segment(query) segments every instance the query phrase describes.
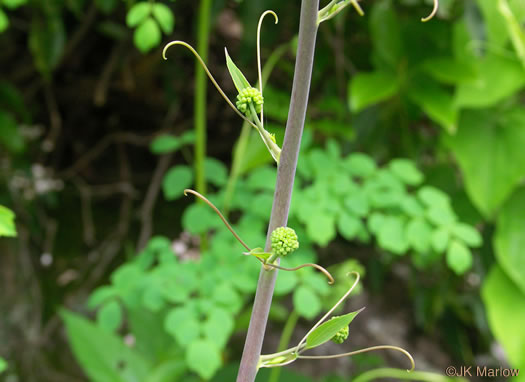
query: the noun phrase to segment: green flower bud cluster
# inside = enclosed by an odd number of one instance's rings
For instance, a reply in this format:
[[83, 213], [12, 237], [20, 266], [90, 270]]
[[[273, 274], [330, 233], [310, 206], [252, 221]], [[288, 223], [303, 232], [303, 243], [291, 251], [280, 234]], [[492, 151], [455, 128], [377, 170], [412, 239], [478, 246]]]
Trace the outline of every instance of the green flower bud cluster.
[[348, 338], [349, 334], [349, 327], [348, 325], [338, 331], [331, 339], [334, 343], [339, 344], [341, 344]]
[[292, 228], [286, 227], [279, 227], [272, 232], [271, 237], [271, 248], [274, 254], [281, 256], [285, 256], [290, 253], [294, 251], [299, 247], [299, 243], [298, 238], [296, 232]]
[[252, 102], [254, 106], [257, 113], [261, 113], [261, 107], [264, 103], [264, 99], [261, 93], [258, 89], [251, 87], [243, 89], [238, 95], [236, 105], [240, 112], [248, 116], [250, 112], [249, 103]]
[[[342, 344], [348, 338], [348, 334], [350, 331], [350, 330], [347, 324], [344, 328], [340, 329], [339, 330], [331, 339], [331, 340], [337, 344]], [[339, 316], [335, 316], [330, 319], [332, 320], [337, 317]]]

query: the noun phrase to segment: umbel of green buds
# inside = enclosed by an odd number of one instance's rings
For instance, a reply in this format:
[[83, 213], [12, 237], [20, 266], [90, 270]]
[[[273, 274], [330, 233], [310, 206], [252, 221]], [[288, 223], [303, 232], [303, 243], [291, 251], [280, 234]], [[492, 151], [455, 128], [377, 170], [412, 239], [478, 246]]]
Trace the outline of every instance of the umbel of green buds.
[[236, 105], [240, 112], [246, 115], [250, 114], [249, 102], [253, 103], [254, 106], [257, 113], [261, 113], [261, 106], [263, 105], [264, 99], [261, 93], [257, 88], [249, 87], [244, 89], [238, 94], [237, 99]]
[[286, 227], [279, 227], [272, 232], [271, 237], [271, 247], [272, 251], [275, 255], [283, 257], [290, 253], [294, 251], [299, 247], [299, 243], [298, 238], [296, 232], [292, 228]]
[[334, 343], [339, 344], [341, 344], [348, 338], [349, 334], [349, 326], [347, 325], [338, 331], [331, 339]]

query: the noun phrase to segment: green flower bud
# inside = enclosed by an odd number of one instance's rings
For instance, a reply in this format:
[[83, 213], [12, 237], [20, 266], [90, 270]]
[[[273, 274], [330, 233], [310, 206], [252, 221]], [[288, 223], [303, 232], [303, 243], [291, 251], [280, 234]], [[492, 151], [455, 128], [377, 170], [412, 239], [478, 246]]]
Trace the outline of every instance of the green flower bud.
[[261, 107], [264, 103], [264, 99], [261, 93], [258, 89], [251, 87], [243, 89], [238, 95], [236, 105], [240, 112], [248, 116], [250, 112], [249, 103], [252, 102], [254, 106], [257, 113], [261, 113]]
[[334, 343], [339, 344], [341, 344], [348, 338], [349, 334], [349, 326], [347, 325], [338, 331], [331, 339]]
[[292, 228], [286, 227], [279, 227], [272, 232], [271, 237], [271, 246], [273, 253], [279, 256], [285, 256], [290, 253], [296, 250], [299, 246], [298, 238], [296, 232]]

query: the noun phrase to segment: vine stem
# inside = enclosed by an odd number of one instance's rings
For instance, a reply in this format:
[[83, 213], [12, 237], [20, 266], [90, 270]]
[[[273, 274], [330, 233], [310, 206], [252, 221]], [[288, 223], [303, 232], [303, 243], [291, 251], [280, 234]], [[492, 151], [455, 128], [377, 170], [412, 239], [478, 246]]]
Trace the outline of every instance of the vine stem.
[[[290, 106], [283, 147], [278, 168], [277, 179], [270, 221], [267, 235], [266, 248], [267, 252], [271, 245], [270, 235], [273, 230], [279, 227], [287, 225], [289, 211], [299, 151], [306, 113], [314, 58], [314, 54], [317, 31], [317, 19], [319, 7], [319, 0], [302, 0], [300, 18], [298, 46]], [[251, 317], [240, 366], [236, 382], [254, 382], [258, 369], [258, 365], [277, 274], [276, 270], [262, 268], [260, 274]]]

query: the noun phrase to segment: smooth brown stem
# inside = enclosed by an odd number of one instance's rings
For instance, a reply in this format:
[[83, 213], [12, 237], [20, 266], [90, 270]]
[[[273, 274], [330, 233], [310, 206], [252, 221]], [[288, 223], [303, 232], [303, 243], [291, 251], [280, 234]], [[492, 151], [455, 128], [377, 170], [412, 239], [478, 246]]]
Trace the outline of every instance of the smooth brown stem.
[[[319, 7], [319, 0], [302, 0], [301, 10], [298, 45], [289, 114], [278, 170], [276, 186], [266, 244], [266, 251], [270, 249], [270, 235], [273, 230], [287, 224], [293, 186], [309, 94], [317, 30], [317, 18]], [[259, 279], [251, 317], [238, 375], [237, 382], [253, 382], [256, 376], [269, 312], [277, 273], [277, 270], [267, 270], [262, 266]]]

